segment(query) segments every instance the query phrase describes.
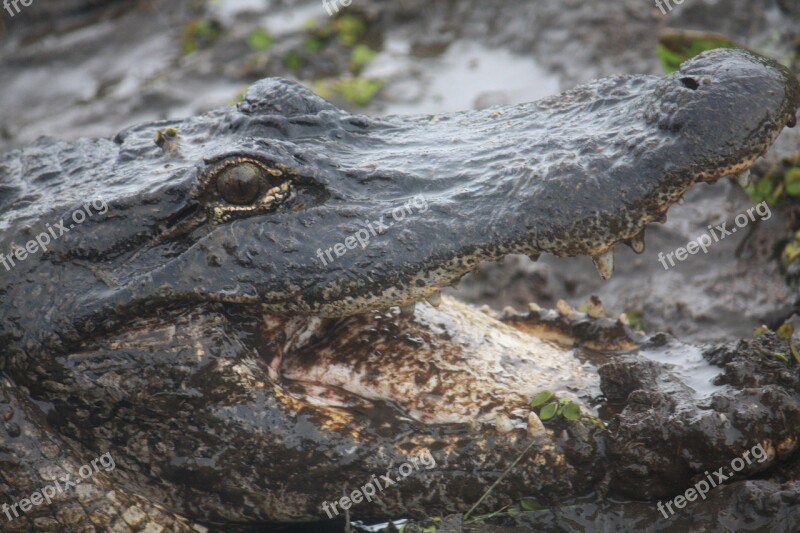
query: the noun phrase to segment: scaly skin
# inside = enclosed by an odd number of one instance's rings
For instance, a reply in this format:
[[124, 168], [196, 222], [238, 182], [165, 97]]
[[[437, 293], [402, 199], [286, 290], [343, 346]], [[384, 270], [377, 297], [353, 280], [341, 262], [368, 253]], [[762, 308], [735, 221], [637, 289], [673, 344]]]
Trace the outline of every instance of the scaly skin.
[[[184, 120], [142, 125], [123, 131], [112, 140], [41, 141], [0, 161], [0, 252], [20, 246], [96, 198], [109, 206], [4, 273], [0, 288], [4, 426], [0, 442], [0, 468], [8, 503], [27, 497], [43, 483], [32, 475], [45, 460], [78, 466], [108, 451], [118, 468], [92, 481], [117, 497], [81, 502], [75, 490], [64, 504], [81, 504], [90, 523], [106, 529], [131, 505], [155, 523], [231, 525], [327, 518], [321, 503], [341, 497], [343, 478], [355, 487], [428, 451], [437, 463], [382, 491], [380, 501], [358, 507], [359, 516], [425, 516], [466, 510], [534, 438], [537, 444], [484, 503], [490, 509], [530, 494], [551, 501], [592, 491], [607, 472], [602, 435], [581, 423], [546, 429], [524, 417], [524, 401], [545, 386], [583, 402], [599, 391], [598, 378], [553, 341], [611, 353], [636, 347], [640, 340], [619, 322], [569, 313], [488, 316], [445, 298], [439, 308], [418, 304], [413, 319], [375, 310], [430, 298], [485, 260], [498, 260], [508, 253], [592, 255], [604, 277], [611, 274], [610, 248], [623, 241], [640, 250], [644, 225], [659, 218], [691, 185], [745, 170], [794, 117], [800, 95], [796, 80], [779, 65], [744, 51], [718, 50], [684, 63], [680, 72], [665, 77], [627, 76], [595, 81], [536, 103], [430, 117], [370, 118], [347, 115], [294, 83], [268, 79], [253, 86], [240, 106]], [[369, 243], [323, 264], [320, 253], [405, 204], [405, 216]], [[229, 199], [247, 194], [248, 184], [228, 188], [233, 171], [255, 176], [259, 193], [246, 201]], [[67, 524], [55, 505], [35, 507], [25, 519], [53, 517], [52, 530]], [[114, 518], [96, 515], [93, 504], [113, 508]], [[54, 441], [58, 453], [44, 453], [44, 438]]]

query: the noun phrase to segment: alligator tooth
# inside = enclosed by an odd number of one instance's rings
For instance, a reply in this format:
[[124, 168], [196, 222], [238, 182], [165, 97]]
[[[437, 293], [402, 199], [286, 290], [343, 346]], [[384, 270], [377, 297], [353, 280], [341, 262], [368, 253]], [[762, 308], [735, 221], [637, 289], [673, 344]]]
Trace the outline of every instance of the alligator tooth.
[[486, 305], [484, 305], [479, 308], [479, 311], [487, 315], [492, 315], [493, 312], [490, 306]]
[[592, 295], [587, 302], [587, 313], [590, 317], [595, 318], [600, 318], [605, 316], [605, 310], [603, 305], [601, 301], [598, 296]]
[[539, 305], [535, 303], [532, 302], [528, 304], [528, 308], [530, 312], [536, 312], [538, 313], [541, 309]]
[[510, 418], [506, 415], [502, 413], [497, 413], [495, 419], [496, 428], [499, 433], [504, 434], [509, 432], [513, 430], [514, 426]]
[[643, 253], [645, 249], [645, 231], [643, 228], [639, 233], [630, 238], [627, 242], [628, 246], [637, 254]]
[[517, 313], [516, 309], [510, 306], [506, 306], [503, 310], [503, 314], [506, 316], [513, 316], [517, 315]]
[[619, 315], [618, 322], [623, 325], [629, 325], [629, 320], [626, 313], [625, 314], [624, 312]]
[[613, 251], [610, 250], [599, 256], [593, 257], [592, 259], [602, 279], [609, 280], [613, 272]]
[[736, 177], [736, 181], [742, 188], [746, 188], [750, 183], [750, 171], [749, 169], [739, 173]]
[[528, 415], [527, 420], [527, 429], [528, 433], [532, 436], [545, 435], [546, 431], [545, 427], [535, 412], [531, 411]]
[[401, 316], [414, 316], [416, 306], [416, 302], [413, 302], [400, 306], [399, 307]]
[[573, 313], [573, 309], [568, 302], [562, 299], [559, 299], [556, 304], [556, 309], [558, 313], [562, 316], [566, 317]]
[[433, 294], [427, 297], [427, 301], [434, 307], [439, 307], [441, 303], [441, 293], [442, 292], [438, 291]]
[[682, 195], [678, 200], [677, 203], [679, 205], [683, 205], [685, 201]]

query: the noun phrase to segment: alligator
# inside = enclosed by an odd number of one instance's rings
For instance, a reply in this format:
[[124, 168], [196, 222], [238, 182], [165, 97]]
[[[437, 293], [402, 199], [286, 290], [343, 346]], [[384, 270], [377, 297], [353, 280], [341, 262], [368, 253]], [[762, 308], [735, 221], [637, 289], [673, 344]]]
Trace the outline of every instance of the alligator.
[[[592, 298], [584, 314], [561, 302], [556, 310], [480, 310], [439, 293], [479, 265], [512, 254], [590, 255], [602, 278], [613, 274], [613, 247], [622, 242], [642, 252], [645, 225], [662, 219], [692, 185], [743, 174], [794, 119], [800, 100], [798, 82], [783, 66], [744, 50], [719, 49], [694, 57], [669, 76], [616, 76], [597, 80], [533, 103], [430, 116], [371, 118], [346, 113], [292, 81], [268, 78], [252, 85], [239, 105], [190, 118], [137, 125], [109, 138], [66, 142], [45, 138], [0, 159], [0, 344], [0, 478], [2, 531], [197, 531], [346, 517], [426, 517], [465, 512], [481, 499], [480, 511], [492, 511], [529, 496], [551, 505], [613, 487], [639, 499], [672, 496], [704, 469], [759, 442], [766, 454], [747, 475], [772, 467], [794, 453], [800, 417], [796, 379], [776, 360], [766, 362], [758, 391], [742, 376], [703, 401], [664, 366], [638, 357], [641, 351], [681, 345], [663, 334], [647, 338], [631, 329], [624, 318], [606, 317], [601, 302]], [[578, 420], [559, 418], [545, 424], [528, 406], [531, 396], [546, 388], [584, 412]], [[625, 406], [603, 424], [588, 414], [601, 394]], [[719, 367], [742, 368], [736, 353], [716, 352]], [[660, 443], [655, 436], [661, 424], [682, 440]]]

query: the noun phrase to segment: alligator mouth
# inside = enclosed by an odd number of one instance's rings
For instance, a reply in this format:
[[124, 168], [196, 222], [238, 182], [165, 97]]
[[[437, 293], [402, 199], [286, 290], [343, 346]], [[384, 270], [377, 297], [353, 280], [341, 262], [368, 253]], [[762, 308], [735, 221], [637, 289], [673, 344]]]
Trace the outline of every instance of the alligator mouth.
[[[399, 203], [416, 193], [428, 194], [429, 211], [404, 221], [401, 228], [386, 236], [383, 249], [343, 256], [331, 267], [313, 267], [313, 278], [296, 301], [285, 300], [270, 308], [277, 313], [288, 308], [303, 315], [344, 316], [397, 306], [409, 313], [417, 301], [438, 302], [441, 289], [458, 281], [485, 261], [498, 261], [510, 254], [525, 254], [535, 260], [542, 254], [591, 257], [601, 278], [610, 279], [614, 269], [613, 247], [622, 242], [638, 253], [644, 252], [646, 224], [666, 220], [667, 211], [696, 183], [712, 182], [729, 175], [747, 187], [750, 167], [766, 152], [784, 127], [794, 125], [800, 93], [796, 79], [784, 67], [741, 50], [712, 50], [682, 64], [680, 72], [663, 77], [614, 77], [596, 81], [533, 104], [450, 115], [437, 121], [399, 118], [376, 126], [368, 141], [381, 146], [354, 141], [355, 146], [384, 159], [384, 166], [395, 162], [395, 154], [426, 162], [396, 179], [364, 172], [361, 180], [374, 180], [375, 200], [343, 201], [354, 217], [368, 218], [395, 197]], [[408, 139], [443, 138], [457, 137], [460, 142], [424, 150], [409, 146]], [[329, 246], [325, 241], [313, 241], [313, 250]], [[370, 283], [349, 282], [362, 276]], [[364, 161], [355, 161], [354, 174]], [[360, 201], [373, 208], [360, 210]]]
[[[592, 309], [603, 305], [590, 299], [589, 310], [576, 319], [574, 310], [543, 311], [534, 306], [524, 316], [508, 310], [486, 317], [487, 323], [476, 323], [476, 313], [452, 298], [441, 295], [440, 287], [461, 282], [445, 278], [441, 286], [432, 288], [429, 275], [424, 298], [346, 316], [298, 316], [264, 315], [265, 338], [282, 339], [266, 360], [271, 377], [300, 404], [351, 411], [380, 420], [408, 420], [425, 425], [495, 421], [498, 412], [509, 413], [517, 427], [524, 425], [518, 416], [525, 410], [518, 408], [538, 390], [553, 388], [583, 405], [591, 404], [601, 395], [596, 367], [608, 360], [598, 354], [639, 349], [645, 338], [628, 327], [625, 317], [611, 321]], [[728, 177], [745, 189], [751, 182], [751, 167], [764, 155], [780, 132], [781, 126], [771, 133], [767, 142], [752, 148], [751, 153], [735, 161], [701, 170], [687, 186], [661, 198], [661, 203], [645, 221], [665, 222], [668, 209], [696, 183], [710, 183]], [[512, 367], [489, 371], [490, 365], [509, 358], [489, 345], [472, 346], [466, 351], [451, 348], [457, 344], [444, 324], [454, 324], [452, 331], [492, 331], [504, 336], [503, 349], [514, 356]], [[613, 272], [612, 247], [622, 241], [638, 254], [645, 252], [644, 228], [632, 237], [614, 242], [603, 255], [591, 256], [601, 278], [609, 279]], [[449, 369], [446, 382], [453, 394], [444, 394], [431, 370]], [[593, 354], [582, 360], [570, 349], [578, 344], [590, 349]], [[431, 332], [443, 328], [443, 337], [437, 342]], [[794, 116], [787, 118], [786, 127], [795, 127]], [[540, 254], [527, 254], [536, 261]], [[591, 359], [594, 371], [585, 365]], [[494, 320], [503, 314], [503, 321]]]
[[273, 339], [268, 356], [261, 359], [273, 380], [293, 399], [292, 406], [304, 405], [319, 409], [343, 410], [386, 423], [408, 421], [424, 425], [494, 423], [499, 412], [510, 417], [520, 427], [525, 427], [528, 410], [522, 408], [534, 393], [547, 387], [585, 406], [601, 395], [596, 367], [607, 361], [607, 353], [622, 353], [639, 348], [645, 337], [629, 327], [625, 318], [605, 318], [600, 301], [593, 297], [587, 313], [577, 313], [562, 301], [558, 310], [544, 310], [532, 305], [524, 314], [511, 310], [478, 312], [471, 306], [445, 295], [437, 305], [417, 304], [413, 316], [403, 316], [397, 309], [338, 318], [263, 316], [263, 339]]

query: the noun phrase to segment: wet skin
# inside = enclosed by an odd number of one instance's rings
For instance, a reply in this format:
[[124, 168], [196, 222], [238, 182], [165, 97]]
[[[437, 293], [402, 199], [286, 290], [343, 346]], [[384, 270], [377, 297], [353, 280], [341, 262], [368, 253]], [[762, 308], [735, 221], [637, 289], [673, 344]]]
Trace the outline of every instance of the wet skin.
[[[743, 172], [766, 150], [784, 126], [794, 122], [800, 94], [796, 79], [782, 67], [745, 51], [717, 50], [695, 58], [669, 77], [623, 76], [598, 80], [535, 103], [436, 116], [371, 118], [346, 114], [294, 83], [273, 79], [256, 83], [239, 106], [184, 120], [145, 124], [122, 131], [113, 140], [41, 141], [0, 160], [0, 254], [20, 247], [63, 220], [65, 231], [41, 250], [0, 269], [3, 431], [0, 435], [0, 472], [11, 504], [43, 485], [42, 466], [84, 463], [109, 451], [118, 467], [96, 483], [96, 497], [66, 496], [82, 523], [114, 524], [129, 507], [144, 511], [134, 530], [150, 521], [178, 529], [193, 521], [230, 524], [325, 519], [322, 503], [340, 498], [343, 484], [352, 489], [425, 453], [434, 458], [437, 467], [418, 471], [382, 491], [380, 500], [356, 506], [360, 516], [433, 515], [466, 510], [534, 437], [542, 441], [485, 502], [489, 508], [532, 494], [557, 499], [590, 491], [603, 475], [603, 453], [595, 430], [576, 424], [553, 433], [527, 421], [520, 410], [531, 394], [547, 386], [579, 400], [600, 392], [598, 382], [564, 346], [578, 344], [609, 353], [634, 348], [641, 340], [616, 321], [572, 313], [487, 316], [447, 298], [438, 309], [421, 302], [412, 317], [385, 310], [427, 298], [437, 305], [439, 290], [485, 262], [513, 253], [592, 256], [604, 278], [613, 271], [612, 247], [622, 241], [641, 251], [645, 224], [659, 219], [693, 184]], [[371, 234], [368, 247], [333, 248], [382, 220], [393, 225]], [[56, 530], [66, 520], [42, 505], [15, 522], [50, 517]], [[93, 199], [107, 206], [77, 225], [71, 216]]]

